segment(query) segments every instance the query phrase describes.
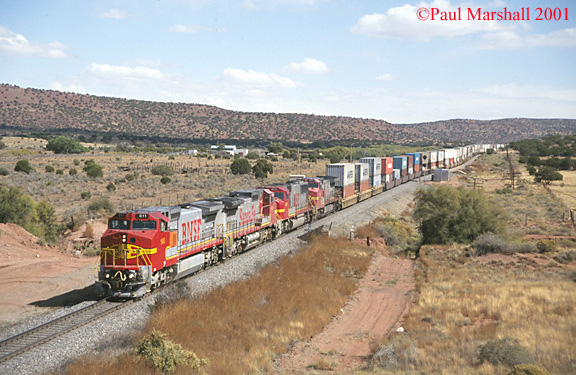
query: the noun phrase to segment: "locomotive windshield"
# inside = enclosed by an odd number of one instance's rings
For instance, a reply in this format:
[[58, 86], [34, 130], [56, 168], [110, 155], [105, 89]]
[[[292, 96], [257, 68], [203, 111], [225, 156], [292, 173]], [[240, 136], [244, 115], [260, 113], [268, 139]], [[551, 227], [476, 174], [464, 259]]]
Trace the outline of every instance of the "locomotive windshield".
[[130, 228], [130, 221], [128, 220], [124, 220], [112, 219], [114, 220], [110, 220], [109, 223], [108, 228], [110, 229], [129, 230]]
[[135, 220], [133, 223], [133, 230], [154, 230], [157, 228], [157, 224], [155, 221], [151, 221], [147, 220], [145, 221], [139, 220]]
[[309, 187], [310, 188], [319, 188], [319, 183], [317, 182], [310, 182], [308, 183]]

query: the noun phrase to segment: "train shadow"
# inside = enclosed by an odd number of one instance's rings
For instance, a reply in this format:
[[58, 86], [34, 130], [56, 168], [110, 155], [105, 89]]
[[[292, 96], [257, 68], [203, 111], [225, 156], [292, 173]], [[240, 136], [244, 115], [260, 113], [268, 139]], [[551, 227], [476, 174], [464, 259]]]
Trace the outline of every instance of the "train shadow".
[[82, 302], [89, 301], [96, 301], [101, 299], [95, 284], [94, 284], [81, 289], [76, 289], [48, 299], [32, 302], [29, 304], [38, 307], [63, 307], [72, 306]]

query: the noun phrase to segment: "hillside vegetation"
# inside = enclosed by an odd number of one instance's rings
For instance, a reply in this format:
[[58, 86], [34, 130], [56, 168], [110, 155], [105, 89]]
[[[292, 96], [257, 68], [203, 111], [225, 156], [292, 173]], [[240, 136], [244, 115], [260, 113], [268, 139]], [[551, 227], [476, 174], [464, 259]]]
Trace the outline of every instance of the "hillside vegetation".
[[168, 103], [112, 98], [19, 87], [0, 83], [0, 125], [9, 130], [85, 132], [100, 135], [125, 135], [155, 137], [165, 137], [170, 139], [223, 140], [279, 140], [306, 143], [331, 141], [346, 144], [356, 140], [386, 143], [423, 144], [462, 142], [484, 143], [505, 142], [551, 134], [572, 134], [576, 129], [576, 119], [511, 119], [484, 121], [459, 119], [417, 124], [394, 124], [381, 120], [335, 116], [324, 116], [290, 113], [260, 113], [232, 111], [202, 104]]

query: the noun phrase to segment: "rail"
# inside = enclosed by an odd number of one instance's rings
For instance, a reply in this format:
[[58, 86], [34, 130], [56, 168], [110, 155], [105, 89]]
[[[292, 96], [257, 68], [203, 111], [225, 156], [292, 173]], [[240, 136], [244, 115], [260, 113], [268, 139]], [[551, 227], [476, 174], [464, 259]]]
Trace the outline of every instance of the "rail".
[[0, 342], [0, 363], [4, 362], [45, 343], [92, 322], [124, 307], [125, 303], [112, 303], [107, 299], [103, 299], [91, 305], [46, 323]]

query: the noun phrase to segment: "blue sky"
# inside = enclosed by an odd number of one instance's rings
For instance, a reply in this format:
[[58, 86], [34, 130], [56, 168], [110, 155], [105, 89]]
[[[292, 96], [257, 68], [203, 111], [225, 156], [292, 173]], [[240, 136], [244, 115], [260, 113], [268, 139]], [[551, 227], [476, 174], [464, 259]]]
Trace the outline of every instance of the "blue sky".
[[[576, 118], [576, 2], [568, 0], [415, 1], [339, 0], [148, 0], [97, 1], [66, 0], [0, 0], [0, 82], [26, 87], [144, 100], [207, 104], [237, 111], [318, 114], [382, 119], [395, 123], [419, 122], [455, 118], [492, 119], [513, 117]], [[530, 21], [466, 20], [468, 10], [521, 12], [523, 7], [530, 10]], [[419, 8], [441, 12], [455, 12], [460, 8], [463, 20], [457, 21], [430, 20], [422, 21], [417, 18]], [[556, 15], [560, 20], [536, 20], [538, 8], [558, 8]]]

